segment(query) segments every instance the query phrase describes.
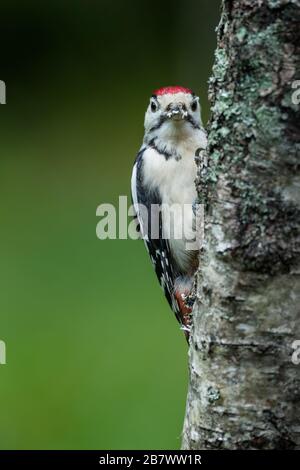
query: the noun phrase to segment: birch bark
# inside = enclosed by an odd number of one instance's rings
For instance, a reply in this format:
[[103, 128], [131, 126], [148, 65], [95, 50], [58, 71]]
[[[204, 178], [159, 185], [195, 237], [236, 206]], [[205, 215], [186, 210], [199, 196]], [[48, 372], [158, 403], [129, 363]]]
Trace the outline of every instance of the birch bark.
[[200, 257], [197, 298], [193, 314], [193, 328], [189, 356], [190, 379], [182, 445], [183, 449], [300, 449], [300, 365], [296, 364], [295, 341], [300, 340], [300, 238], [299, 103], [295, 81], [300, 79], [299, 60], [300, 0], [224, 0], [209, 94], [213, 112], [208, 127], [208, 149], [200, 157], [197, 185], [200, 202], [205, 205], [205, 241]]

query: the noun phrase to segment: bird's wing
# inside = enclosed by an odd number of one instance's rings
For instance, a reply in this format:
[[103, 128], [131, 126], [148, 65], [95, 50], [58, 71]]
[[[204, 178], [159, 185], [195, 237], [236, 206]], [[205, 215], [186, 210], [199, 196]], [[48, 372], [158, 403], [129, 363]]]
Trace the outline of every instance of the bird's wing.
[[[177, 302], [174, 296], [174, 285], [177, 275], [174, 271], [174, 264], [168, 241], [162, 235], [162, 216], [161, 211], [157, 211], [158, 217], [151, 217], [151, 205], [157, 207], [161, 206], [161, 201], [158, 193], [152, 190], [147, 190], [143, 184], [142, 168], [143, 162], [142, 156], [144, 151], [143, 148], [138, 155], [133, 168], [131, 183], [132, 198], [136, 214], [140, 227], [141, 234], [155, 270], [158, 279], [166, 297], [179, 322], [182, 323], [180, 312]], [[152, 234], [156, 234], [154, 238]]]

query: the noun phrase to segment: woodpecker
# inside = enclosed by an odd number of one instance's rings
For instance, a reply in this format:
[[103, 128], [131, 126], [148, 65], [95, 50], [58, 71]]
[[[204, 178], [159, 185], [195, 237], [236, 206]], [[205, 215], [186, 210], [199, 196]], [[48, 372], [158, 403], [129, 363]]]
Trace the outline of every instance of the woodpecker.
[[194, 276], [198, 263], [198, 250], [187, 248], [195, 229], [194, 225], [195, 217], [193, 206], [197, 196], [194, 182], [197, 170], [195, 160], [196, 153], [205, 148], [207, 143], [206, 134], [201, 122], [199, 98], [190, 89], [178, 86], [171, 86], [161, 88], [153, 92], [145, 114], [144, 126], [145, 130], [143, 142], [135, 161], [132, 172], [131, 185], [132, 198], [135, 211], [135, 217], [151, 259], [158, 279], [168, 301], [188, 340], [189, 336], [191, 307], [186, 300], [192, 288]]

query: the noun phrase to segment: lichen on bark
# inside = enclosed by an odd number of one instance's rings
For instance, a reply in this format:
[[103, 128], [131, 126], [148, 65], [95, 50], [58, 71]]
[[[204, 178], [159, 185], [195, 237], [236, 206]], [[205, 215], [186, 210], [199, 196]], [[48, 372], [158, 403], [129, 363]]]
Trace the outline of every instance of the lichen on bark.
[[205, 240], [200, 256], [197, 298], [193, 313], [193, 328], [189, 353], [190, 380], [182, 445], [184, 449], [300, 449], [300, 367], [291, 362], [293, 340], [300, 339], [299, 309], [300, 301], [300, 236], [299, 105], [292, 103], [292, 82], [300, 78], [299, 57], [299, 36], [300, 0], [223, 0], [221, 20], [218, 29], [218, 42], [209, 91], [212, 113], [208, 128], [208, 148], [200, 157], [197, 184], [199, 201], [205, 205]]

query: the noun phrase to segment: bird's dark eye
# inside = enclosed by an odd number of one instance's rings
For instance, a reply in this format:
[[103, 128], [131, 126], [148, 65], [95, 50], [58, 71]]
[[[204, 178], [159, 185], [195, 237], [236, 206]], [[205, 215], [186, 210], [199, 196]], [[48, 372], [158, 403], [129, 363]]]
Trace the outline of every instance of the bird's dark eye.
[[157, 110], [157, 106], [155, 102], [153, 100], [151, 103], [151, 110], [152, 112], [156, 112]]
[[198, 105], [197, 101], [193, 101], [191, 105], [191, 109], [194, 113], [197, 109], [197, 105]]

